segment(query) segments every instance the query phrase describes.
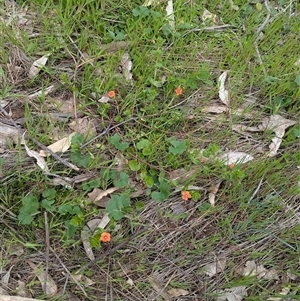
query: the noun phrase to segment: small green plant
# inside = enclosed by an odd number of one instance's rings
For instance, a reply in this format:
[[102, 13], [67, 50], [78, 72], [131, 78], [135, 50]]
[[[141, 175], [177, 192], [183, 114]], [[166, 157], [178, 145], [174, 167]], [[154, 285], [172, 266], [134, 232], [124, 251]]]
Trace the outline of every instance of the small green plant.
[[110, 138], [110, 143], [117, 149], [121, 151], [124, 151], [129, 147], [129, 143], [127, 142], [122, 142], [120, 136], [116, 134]]
[[108, 203], [107, 208], [106, 206], [106, 211], [109, 215], [112, 218], [116, 221], [117, 221], [123, 218], [127, 212], [131, 209], [130, 197], [127, 194], [123, 193], [124, 194], [114, 195], [112, 196]]
[[82, 150], [80, 148], [84, 141], [84, 137], [82, 134], [78, 133], [76, 133], [72, 138], [70, 152], [70, 157], [73, 163], [77, 165], [75, 166], [87, 168], [91, 161], [91, 155], [89, 154], [82, 154]]

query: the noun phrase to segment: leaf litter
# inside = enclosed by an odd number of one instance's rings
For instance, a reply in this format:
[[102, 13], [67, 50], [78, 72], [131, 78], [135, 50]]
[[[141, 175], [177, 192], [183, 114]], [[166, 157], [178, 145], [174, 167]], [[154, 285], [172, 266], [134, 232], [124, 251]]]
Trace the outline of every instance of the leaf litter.
[[[153, 208], [159, 208], [160, 212], [168, 212], [167, 210], [171, 208], [175, 214], [184, 213], [187, 209], [174, 210], [169, 203], [165, 204], [152, 204], [146, 205], [140, 217], [143, 222], [148, 225], [150, 220], [155, 227], [157, 236], [161, 236], [161, 239], [155, 243], [155, 246], [159, 249], [159, 253], [155, 253], [158, 259], [161, 254], [167, 253], [169, 249], [176, 248], [176, 243], [180, 243], [181, 238], [190, 234], [185, 232], [183, 234], [182, 229], [187, 229], [191, 230], [196, 237], [198, 231], [199, 232], [204, 235], [208, 225], [202, 221], [202, 215], [196, 217], [192, 214], [193, 210], [199, 210], [195, 207], [189, 210], [190, 220], [186, 219], [182, 222], [177, 220], [176, 224], [178, 231], [172, 231], [174, 221], [162, 221]], [[253, 131], [260, 131], [273, 130], [276, 136], [270, 146], [269, 152], [269, 157], [276, 155], [283, 137], [287, 128], [295, 124], [284, 120], [285, 126], [282, 125], [282, 120], [270, 117], [263, 120], [261, 127], [252, 127]], [[219, 77], [219, 98], [223, 104], [216, 104], [202, 108], [201, 107], [202, 113], [225, 114], [223, 113], [234, 114], [238, 116], [243, 116], [243, 112], [239, 115], [240, 113], [235, 111], [229, 107], [230, 103], [229, 95], [231, 94], [226, 85], [227, 75], [226, 71]], [[214, 158], [208, 158], [208, 163], [220, 160], [224, 162], [224, 165], [235, 164], [243, 164], [252, 160], [257, 157], [247, 152], [237, 150], [232, 152], [226, 148]], [[242, 287], [235, 287], [218, 291], [225, 299], [217, 299], [220, 300], [242, 300], [243, 296], [246, 296], [246, 288]], [[207, 259], [199, 255], [196, 262], [206, 268], [208, 276], [212, 277], [217, 274], [220, 274], [221, 272], [216, 263], [207, 263]], [[154, 286], [160, 290], [166, 290], [167, 294], [163, 295], [165, 299], [180, 296], [179, 294], [186, 295], [187, 291], [177, 289], [169, 290], [167, 286], [168, 282], [166, 281], [163, 287], [161, 284], [162, 280], [154, 278], [159, 285]], [[121, 71], [124, 78], [130, 82], [132, 78], [132, 63], [129, 56], [127, 63], [125, 60], [124, 65], [128, 64], [128, 68]], [[208, 180], [203, 186], [197, 185], [199, 191], [209, 190], [209, 186], [216, 196], [216, 194], [220, 188], [220, 183], [211, 186]], [[153, 237], [142, 237], [138, 242], [139, 247], [141, 252], [148, 252], [147, 246], [150, 244], [149, 240], [153, 239]], [[267, 275], [268, 270], [262, 266], [256, 265], [254, 269], [246, 271], [244, 269], [243, 274], [252, 275], [254, 270], [261, 271], [256, 275], [253, 276], [261, 277], [258, 275]], [[208, 12], [206, 12], [206, 17], [203, 13], [202, 19], [207, 22], [211, 21], [215, 24], [219, 24], [219, 20], [216, 14]], [[176, 177], [178, 181], [185, 181], [185, 175], [190, 174], [191, 176], [196, 175], [196, 171], [191, 170], [186, 172], [186, 170], [178, 173]], [[28, 99], [35, 99], [42, 95], [48, 95], [55, 90], [47, 89], [33, 93]], [[197, 267], [188, 267], [185, 277], [192, 283], [193, 281], [190, 275], [198, 272]], [[93, 220], [92, 221], [104, 228], [110, 220], [102, 218], [103, 219]], [[237, 241], [239, 241], [238, 247], [242, 250], [246, 251], [247, 249], [238, 236]], [[105, 197], [105, 195], [101, 196], [101, 191], [98, 191], [94, 190], [97, 199], [97, 196], [101, 202]], [[243, 134], [249, 132], [250, 132], [250, 127], [243, 127]], [[166, 265], [165, 268], [165, 273], [169, 272], [173, 267]], [[235, 124], [232, 128], [234, 130], [234, 126], [240, 130], [243, 125]], [[85, 134], [88, 130], [88, 125], [83, 128], [82, 133]], [[230, 1], [231, 9], [236, 9], [236, 7], [232, 1]], [[97, 124], [94, 124], [95, 131], [91, 134], [97, 134]], [[226, 249], [226, 244], [219, 242], [222, 248]], [[154, 5], [154, 1], [148, 1], [147, 5]], [[256, 242], [261, 250], [263, 250], [263, 246], [258, 242]], [[121, 169], [126, 170], [126, 161]], [[254, 268], [248, 263], [246, 263], [246, 267]], [[208, 200], [207, 199], [201, 199], [201, 204]], [[250, 249], [252, 245], [246, 243], [247, 247]], [[229, 255], [234, 257], [234, 254], [228, 251]], [[215, 205], [215, 200], [211, 200], [211, 203]], [[169, 233], [164, 229], [168, 226]], [[40, 160], [36, 156], [32, 156], [37, 160]], [[180, 261], [177, 261], [176, 265], [180, 265]], [[16, 135], [16, 141], [20, 137]], [[39, 71], [38, 73], [33, 76], [39, 76]], [[266, 124], [273, 124], [270, 127]], [[34, 154], [29, 150], [30, 155]], [[171, 258], [169, 253], [167, 258]], [[94, 196], [90, 198], [91, 202]], [[208, 184], [208, 188], [204, 186]], [[157, 289], [154, 290], [158, 293]], [[121, 49], [119, 47], [117, 51]], [[81, 127], [81, 123], [78, 127]], [[154, 244], [151, 240], [151, 244]], [[183, 256], [186, 257], [185, 253]], [[72, 107], [70, 111], [72, 112]], [[106, 196], [110, 194], [109, 192]], [[274, 230], [276, 235], [276, 230]]]

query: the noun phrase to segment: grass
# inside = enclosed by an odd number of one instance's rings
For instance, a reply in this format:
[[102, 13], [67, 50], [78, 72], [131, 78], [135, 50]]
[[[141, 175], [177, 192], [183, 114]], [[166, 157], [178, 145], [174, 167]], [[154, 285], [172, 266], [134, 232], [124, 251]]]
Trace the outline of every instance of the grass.
[[[26, 153], [19, 141], [10, 141], [1, 155], [0, 189], [1, 269], [6, 272], [13, 266], [9, 281], [4, 288], [7, 294], [16, 295], [17, 280], [22, 280], [34, 299], [67, 300], [68, 296], [82, 300], [170, 300], [226, 300], [216, 296], [230, 294], [235, 287], [245, 286], [248, 293], [235, 300], [270, 300], [271, 296], [299, 300], [299, 176], [300, 154], [298, 149], [300, 128], [299, 121], [287, 129], [277, 155], [271, 158], [267, 156], [274, 134], [271, 129], [253, 132], [232, 130], [235, 125], [258, 127], [264, 119], [276, 114], [295, 121], [299, 120], [299, 37], [299, 4], [295, 1], [279, 1], [260, 6], [258, 1], [233, 1], [239, 8], [234, 10], [229, 1], [174, 1], [176, 30], [172, 31], [166, 16], [164, 4], [146, 7], [139, 1], [50, 1], [36, 0], [19, 3], [20, 7], [30, 6], [26, 16], [32, 21], [20, 25], [18, 15], [9, 25], [1, 24], [3, 46], [0, 50], [1, 99], [9, 102], [2, 119], [19, 122], [27, 134], [26, 144], [31, 149], [40, 150], [32, 138], [47, 146], [77, 130], [70, 149], [60, 156], [81, 169], [75, 172], [51, 156], [46, 158], [50, 173], [45, 174]], [[81, 279], [83, 290], [73, 281], [61, 274], [66, 272], [61, 263], [73, 274], [90, 261], [83, 249], [81, 231], [90, 220], [101, 219], [107, 212], [111, 218], [105, 230], [112, 234], [112, 242], [98, 243], [102, 229], [92, 232], [90, 240], [95, 255], [108, 254], [82, 272], [95, 283], [89, 286]], [[60, 290], [53, 296], [47, 297], [39, 281], [28, 264], [28, 260], [47, 268]], [[204, 108], [219, 103], [218, 77], [226, 70], [230, 70], [226, 85], [231, 101], [230, 108], [218, 114], [208, 112]], [[255, 160], [230, 167], [216, 158], [227, 150], [250, 153]], [[117, 188], [100, 207], [93, 203], [89, 194], [96, 189], [104, 189]], [[32, 62], [46, 54], [50, 54], [48, 62], [36, 76], [29, 80], [27, 74]], [[132, 64], [133, 81], [125, 81], [123, 55], [129, 53]], [[254, 271], [245, 272], [245, 266], [252, 260], [265, 268], [264, 274]], [[105, 104], [97, 101], [110, 90], [117, 94]], [[181, 199], [180, 191], [189, 190], [193, 198], [186, 202]], [[9, 9], [0, 1], [0, 8], [6, 21]], [[203, 20], [204, 8], [217, 16]], [[176, 297], [171, 289], [183, 290], [188, 295]], [[215, 206], [210, 205], [209, 196], [215, 190]], [[144, 227], [145, 232], [131, 239], [132, 235]], [[56, 90], [47, 95], [46, 89], [53, 84]], [[115, 247], [128, 240], [127, 244], [114, 252]], [[180, 86], [184, 95], [176, 95], [175, 90]], [[266, 271], [275, 271], [277, 276], [266, 276]], [[39, 97], [29, 97], [37, 91], [43, 91]], [[221, 30], [216, 27], [224, 24], [231, 26]], [[60, 112], [60, 120], [50, 117]], [[49, 227], [49, 243], [44, 239]], [[20, 256], [13, 252], [20, 245]], [[260, 29], [269, 14], [269, 22]], [[289, 291], [282, 295], [282, 289], [289, 287]], [[209, 265], [216, 269], [211, 275]], [[102, 133], [97, 140], [89, 140]], [[243, 107], [242, 114], [236, 111]]]

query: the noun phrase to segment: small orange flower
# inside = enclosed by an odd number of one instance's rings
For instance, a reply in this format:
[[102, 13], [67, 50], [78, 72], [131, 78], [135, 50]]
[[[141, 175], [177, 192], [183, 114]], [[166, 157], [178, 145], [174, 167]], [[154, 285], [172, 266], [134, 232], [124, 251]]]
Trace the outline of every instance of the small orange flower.
[[176, 88], [175, 91], [176, 95], [179, 96], [183, 94], [183, 90], [180, 86]]
[[103, 232], [100, 237], [100, 241], [103, 242], [109, 242], [111, 240], [111, 236], [110, 233], [106, 232]]
[[189, 191], [182, 191], [181, 196], [182, 194], [182, 198], [184, 201], [188, 201], [189, 198], [190, 200], [191, 196], [191, 195]]
[[234, 167], [234, 163], [232, 163], [228, 165], [229, 169], [233, 169]]
[[109, 98], [111, 98], [115, 97], [116, 93], [115, 95], [115, 91], [112, 90], [107, 93], [107, 94]]

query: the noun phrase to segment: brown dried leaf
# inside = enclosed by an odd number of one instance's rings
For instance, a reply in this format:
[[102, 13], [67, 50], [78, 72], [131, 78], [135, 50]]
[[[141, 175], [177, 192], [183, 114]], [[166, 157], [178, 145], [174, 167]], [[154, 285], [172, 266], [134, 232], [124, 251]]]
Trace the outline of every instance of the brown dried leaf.
[[147, 277], [150, 283], [153, 288], [158, 294], [158, 296], [161, 296], [166, 301], [171, 301], [172, 299], [172, 298], [168, 293], [165, 288], [161, 285], [161, 281], [154, 279], [154, 277], [149, 276]]
[[31, 298], [29, 297], [31, 297], [31, 293], [29, 291], [26, 287], [26, 283], [22, 281], [18, 280], [18, 286], [16, 288], [16, 294], [21, 297]]
[[219, 97], [222, 103], [226, 105], [226, 106], [230, 106], [229, 94], [228, 90], [225, 89], [225, 84], [228, 73], [228, 71], [226, 71], [222, 73], [218, 79], [219, 89]]
[[0, 147], [6, 147], [7, 145], [7, 141], [13, 141], [16, 145], [18, 142], [18, 141], [21, 136], [20, 132], [14, 127], [0, 122]]

